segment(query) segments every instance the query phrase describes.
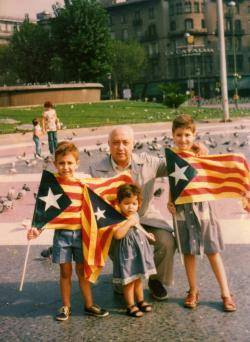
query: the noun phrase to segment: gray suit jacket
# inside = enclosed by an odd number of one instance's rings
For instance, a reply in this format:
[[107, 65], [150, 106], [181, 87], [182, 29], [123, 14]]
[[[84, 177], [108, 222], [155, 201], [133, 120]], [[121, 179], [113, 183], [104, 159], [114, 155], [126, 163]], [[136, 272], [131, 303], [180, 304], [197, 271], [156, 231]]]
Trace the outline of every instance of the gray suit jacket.
[[[153, 227], [158, 228], [162, 228], [172, 232], [173, 231], [165, 219], [157, 209], [152, 204], [154, 188], [155, 181], [157, 177], [163, 177], [167, 176], [166, 167], [165, 161], [158, 158], [149, 154], [144, 152], [139, 155], [135, 154], [132, 154], [131, 168], [131, 172], [132, 178], [137, 184], [141, 186], [142, 190], [142, 199], [143, 197], [142, 205], [139, 211], [140, 219], [141, 224], [144, 224]], [[99, 162], [91, 164], [89, 172], [94, 177], [100, 177], [107, 178], [116, 175], [116, 172], [113, 167], [110, 156], [107, 156]]]

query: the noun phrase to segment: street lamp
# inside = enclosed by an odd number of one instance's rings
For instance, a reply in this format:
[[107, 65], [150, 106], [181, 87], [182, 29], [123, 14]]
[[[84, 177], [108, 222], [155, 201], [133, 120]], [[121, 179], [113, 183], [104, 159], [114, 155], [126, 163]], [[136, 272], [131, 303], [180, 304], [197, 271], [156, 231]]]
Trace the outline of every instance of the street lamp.
[[187, 65], [187, 69], [188, 85], [188, 93], [190, 96], [191, 99], [193, 84], [193, 80], [190, 79], [191, 74], [190, 70], [191, 62], [191, 44], [193, 47], [194, 40], [194, 36], [192, 35], [188, 32], [187, 31], [184, 35], [185, 38], [187, 43], [187, 61], [188, 61]]
[[201, 68], [197, 67], [196, 72], [197, 79], [198, 93], [197, 106], [200, 107], [201, 103], [201, 94], [200, 79], [200, 69]]
[[237, 67], [236, 48], [236, 44], [235, 25], [235, 16], [236, 2], [234, 1], [230, 1], [228, 4], [232, 11], [231, 13], [232, 15], [232, 27], [231, 25], [232, 35], [233, 53], [233, 66], [234, 70], [233, 74], [234, 84], [234, 92], [233, 99], [235, 103], [235, 108], [238, 109], [238, 101], [239, 97], [238, 92], [238, 79], [242, 78], [241, 77], [237, 72]]
[[109, 98], [111, 101], [112, 97], [112, 88], [111, 84], [112, 78], [112, 74], [111, 73], [107, 73], [108, 84], [109, 88]]

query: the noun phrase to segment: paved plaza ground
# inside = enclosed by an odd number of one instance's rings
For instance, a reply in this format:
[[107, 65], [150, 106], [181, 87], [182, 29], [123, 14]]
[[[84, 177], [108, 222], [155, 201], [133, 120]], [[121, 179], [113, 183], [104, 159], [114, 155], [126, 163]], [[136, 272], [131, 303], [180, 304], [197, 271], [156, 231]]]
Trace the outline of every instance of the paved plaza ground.
[[[34, 165], [28, 166], [24, 159], [16, 159], [25, 152], [26, 161], [32, 161], [34, 149], [31, 134], [22, 134], [0, 136], [0, 196], [4, 196], [12, 185], [18, 192], [25, 182], [31, 189], [22, 199], [14, 201], [14, 208], [7, 210], [0, 214], [0, 261], [0, 341], [151, 341], [226, 341], [236, 341], [245, 342], [250, 341], [250, 301], [249, 282], [250, 270], [249, 266], [250, 254], [250, 215], [243, 212], [239, 202], [235, 200], [218, 201], [217, 208], [220, 215], [223, 234], [226, 247], [223, 255], [231, 289], [236, 298], [238, 309], [235, 313], [223, 313], [219, 289], [206, 259], [201, 260], [198, 256], [198, 274], [200, 293], [200, 303], [197, 309], [193, 311], [183, 308], [183, 298], [187, 289], [185, 273], [178, 254], [175, 255], [175, 285], [169, 289], [169, 300], [157, 303], [150, 296], [147, 285], [145, 284], [146, 299], [153, 302], [153, 312], [140, 319], [132, 319], [125, 315], [123, 297], [112, 292], [112, 264], [108, 262], [94, 290], [96, 302], [110, 311], [110, 316], [103, 319], [93, 318], [83, 314], [83, 304], [75, 276], [74, 278], [72, 296], [72, 315], [69, 321], [61, 323], [54, 321], [54, 314], [61, 304], [58, 284], [59, 272], [57, 265], [52, 265], [49, 259], [40, 258], [40, 252], [51, 244], [52, 232], [46, 231], [32, 244], [23, 292], [18, 291], [26, 249], [25, 229], [22, 225], [23, 219], [31, 219], [33, 211], [34, 199], [44, 162], [39, 161]], [[243, 152], [250, 161], [250, 120], [244, 119], [225, 124], [217, 122], [198, 125], [200, 138], [203, 142], [216, 141], [218, 146], [211, 153], [227, 152], [229, 146], [235, 152]], [[72, 139], [81, 150], [81, 172], [87, 172], [89, 162], [104, 157], [109, 127], [60, 131], [59, 139]], [[170, 138], [170, 125], [157, 123], [148, 125], [135, 125], [136, 139], [144, 142], [143, 150], [149, 146], [144, 141], [150, 141], [155, 137], [161, 142], [166, 133]], [[167, 193], [167, 184], [165, 179], [160, 179], [155, 186], [165, 188], [161, 197], [155, 197], [155, 204], [171, 219], [165, 208]], [[11, 175], [9, 171], [14, 161], [17, 174]], [[43, 154], [47, 153], [46, 137], [44, 137]], [[152, 151], [157, 154], [162, 152]]]

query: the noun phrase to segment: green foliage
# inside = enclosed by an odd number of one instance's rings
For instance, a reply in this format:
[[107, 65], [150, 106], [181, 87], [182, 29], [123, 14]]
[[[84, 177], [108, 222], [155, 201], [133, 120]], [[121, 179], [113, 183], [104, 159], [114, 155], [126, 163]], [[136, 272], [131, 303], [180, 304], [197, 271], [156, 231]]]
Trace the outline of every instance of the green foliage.
[[18, 30], [15, 31], [11, 39], [8, 52], [11, 60], [10, 67], [19, 77], [23, 82], [32, 83], [40, 82], [41, 83], [50, 80], [49, 65], [52, 53], [50, 43], [49, 32], [42, 26], [31, 23], [26, 18]]
[[9, 49], [7, 45], [3, 45], [1, 46], [0, 47], [0, 85], [7, 85], [15, 83], [18, 78], [17, 74], [12, 70], [10, 66], [11, 58], [9, 51]]
[[64, 81], [95, 81], [100, 77], [106, 74], [108, 70], [109, 50], [108, 46], [110, 37], [108, 27], [107, 15], [102, 6], [96, 0], [65, 0], [64, 8], [58, 4], [53, 7], [55, 16], [51, 23], [51, 33], [54, 49], [54, 58], [60, 60], [60, 69], [57, 65], [57, 70], [55, 70], [55, 59], [51, 65], [52, 70], [62, 77]]
[[146, 60], [146, 53], [143, 47], [139, 43], [132, 41], [128, 42], [124, 42], [117, 40], [113, 40], [111, 44], [111, 52], [112, 50], [111, 62], [112, 74], [115, 81], [119, 82], [123, 82], [127, 84], [131, 84], [139, 79], [144, 65]]
[[180, 93], [180, 89], [178, 85], [176, 84], [163, 84], [159, 86], [163, 93], [163, 102], [167, 107], [172, 108], [177, 108], [186, 101], [187, 98], [185, 94]]

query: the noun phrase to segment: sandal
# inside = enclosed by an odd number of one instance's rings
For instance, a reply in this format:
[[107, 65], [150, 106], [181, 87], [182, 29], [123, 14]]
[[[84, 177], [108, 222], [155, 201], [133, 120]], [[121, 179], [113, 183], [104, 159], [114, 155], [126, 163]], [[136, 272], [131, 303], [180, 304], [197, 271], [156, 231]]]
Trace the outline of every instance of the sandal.
[[187, 292], [188, 294], [185, 299], [184, 303], [184, 307], [192, 309], [196, 308], [199, 302], [199, 294], [198, 290], [196, 293], [191, 293], [190, 290]]
[[138, 303], [138, 307], [140, 310], [141, 311], [147, 313], [152, 311], [152, 305], [143, 300], [139, 302]]
[[227, 297], [223, 296], [221, 297], [223, 301], [223, 308], [225, 312], [232, 312], [236, 311], [236, 305], [233, 299], [233, 296], [231, 295]]
[[126, 314], [131, 317], [139, 318], [143, 316], [143, 312], [134, 304], [132, 305], [128, 307], [127, 306]]

